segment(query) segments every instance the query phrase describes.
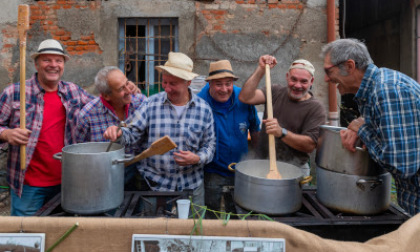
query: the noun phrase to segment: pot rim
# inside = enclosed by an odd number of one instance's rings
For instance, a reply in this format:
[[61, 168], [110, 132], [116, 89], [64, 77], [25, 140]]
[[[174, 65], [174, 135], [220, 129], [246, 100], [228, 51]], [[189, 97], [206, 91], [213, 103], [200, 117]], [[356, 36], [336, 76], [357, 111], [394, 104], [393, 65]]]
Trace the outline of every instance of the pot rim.
[[[70, 145], [64, 146], [62, 149], [62, 153], [69, 154], [88, 155], [96, 155], [100, 154], [103, 155], [108, 153], [112, 153], [116, 151], [120, 151], [123, 150], [124, 152], [125, 147], [122, 145], [118, 143], [113, 143], [111, 150], [110, 149], [107, 153], [106, 150], [107, 146], [108, 148], [109, 142], [87, 142], [83, 143], [78, 143]], [[104, 146], [104, 151], [100, 152], [80, 152], [70, 151], [73, 149], [78, 148], [76, 147], [85, 148], [90, 145], [95, 146]]]

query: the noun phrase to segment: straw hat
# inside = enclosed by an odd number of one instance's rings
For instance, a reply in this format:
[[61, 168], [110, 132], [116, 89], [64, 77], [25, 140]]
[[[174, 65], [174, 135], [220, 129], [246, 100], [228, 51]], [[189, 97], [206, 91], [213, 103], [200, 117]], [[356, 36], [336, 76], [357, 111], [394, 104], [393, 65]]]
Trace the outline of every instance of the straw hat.
[[172, 75], [182, 79], [185, 80], [189, 81], [193, 79], [199, 75], [197, 74], [192, 72], [193, 66], [193, 61], [186, 55], [182, 53], [178, 52], [169, 52], [168, 57], [168, 61], [162, 66], [157, 66], [154, 68], [160, 72], [165, 71]]
[[304, 69], [308, 71], [312, 76], [314, 76], [315, 70], [314, 66], [308, 61], [303, 59], [298, 59], [298, 60], [293, 61], [289, 68], [289, 72], [292, 69]]
[[69, 56], [65, 54], [63, 49], [61, 45], [57, 40], [52, 39], [49, 39], [42, 41], [39, 46], [37, 52], [31, 55], [31, 58], [35, 60], [39, 55], [44, 54], [49, 54], [62, 55], [65, 59], [65, 61], [69, 60]]
[[209, 72], [209, 77], [206, 78], [206, 82], [207, 81], [215, 79], [219, 79], [228, 77], [232, 77], [235, 81], [239, 78], [233, 74], [232, 66], [231, 68], [231, 63], [227, 60], [219, 60], [221, 61], [212, 62], [210, 63]]

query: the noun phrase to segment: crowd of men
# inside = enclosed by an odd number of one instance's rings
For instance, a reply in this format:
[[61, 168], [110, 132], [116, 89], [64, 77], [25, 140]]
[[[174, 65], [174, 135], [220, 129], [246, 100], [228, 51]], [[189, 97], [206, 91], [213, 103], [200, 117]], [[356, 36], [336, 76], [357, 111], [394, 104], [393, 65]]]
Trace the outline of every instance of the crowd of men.
[[[193, 61], [185, 54], [178, 52], [170, 52], [166, 63], [155, 68], [162, 76], [162, 92], [146, 98], [118, 67], [108, 66], [100, 70], [95, 77], [94, 84], [100, 95], [95, 97], [73, 83], [61, 80], [68, 57], [57, 40], [48, 39], [40, 43], [37, 53], [31, 54], [37, 71], [26, 83], [26, 129], [20, 129], [20, 118], [19, 83], [12, 84], [4, 89], [0, 96], [0, 143], [8, 143], [10, 147], [8, 155], [7, 173], [11, 191], [11, 215], [27, 216], [34, 215], [41, 206], [60, 191], [61, 177], [61, 163], [52, 156], [67, 145], [84, 142], [118, 141], [125, 146], [126, 153], [137, 154], [167, 134], [178, 147], [162, 155], [152, 156], [127, 167], [125, 176], [127, 188], [147, 190], [160, 191], [173, 191], [192, 190], [192, 201], [197, 206], [206, 206], [210, 209], [220, 210], [222, 198], [226, 212], [232, 211], [233, 203], [231, 198], [224, 197], [223, 188], [234, 185], [234, 173], [228, 170], [228, 165], [242, 160], [247, 157], [249, 136], [258, 158], [266, 160], [268, 152], [268, 133], [275, 136], [277, 160], [290, 163], [302, 169], [302, 175], [310, 175], [309, 154], [316, 149], [319, 135], [319, 126], [326, 123], [326, 111], [310, 90], [314, 82], [315, 68], [308, 60], [298, 59], [292, 62], [286, 74], [286, 85], [272, 85], [272, 95], [274, 118], [268, 118], [265, 110], [261, 125], [255, 105], [267, 103], [266, 88], [257, 88], [265, 73], [266, 64], [273, 69], [277, 63], [276, 57], [268, 55], [261, 56], [255, 70], [240, 88], [230, 62], [223, 60], [210, 63], [206, 84], [198, 94], [194, 94], [190, 87], [191, 81], [199, 75], [193, 72]], [[356, 39], [341, 39], [326, 45], [322, 50], [324, 61], [325, 81], [337, 84], [340, 94], [354, 94], [361, 116], [349, 124], [348, 129], [341, 132], [343, 147], [355, 152], [355, 143], [359, 139], [363, 142], [371, 157], [379, 166], [391, 172], [396, 182], [399, 205], [414, 216], [420, 209], [420, 85], [409, 77], [397, 71], [375, 66], [365, 45]], [[27, 145], [25, 170], [20, 168], [20, 145]]]

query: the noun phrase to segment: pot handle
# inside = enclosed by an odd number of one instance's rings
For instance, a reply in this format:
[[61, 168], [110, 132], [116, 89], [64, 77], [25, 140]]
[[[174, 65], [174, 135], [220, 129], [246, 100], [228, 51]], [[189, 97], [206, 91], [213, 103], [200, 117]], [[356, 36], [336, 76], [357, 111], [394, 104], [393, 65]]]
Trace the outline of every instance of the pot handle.
[[60, 153], [57, 153], [53, 155], [53, 159], [60, 160], [61, 162], [62, 158], [62, 152], [58, 152]]
[[363, 184], [367, 184], [371, 183], [369, 190], [371, 191], [377, 187], [378, 186], [383, 184], [383, 180], [381, 179], [360, 179], [356, 182], [357, 188], [358, 186], [361, 190], [365, 190], [365, 185]]
[[299, 182], [301, 186], [302, 185], [308, 183], [311, 181], [312, 181], [313, 177], [309, 175], [309, 176], [302, 177], [304, 178]]
[[119, 163], [123, 163], [131, 161], [134, 157], [134, 155], [132, 154], [125, 154], [123, 159], [117, 159], [112, 161], [112, 165], [119, 164]]
[[228, 165], [228, 170], [232, 172], [235, 172], [235, 169], [231, 167], [233, 166], [237, 164], [238, 163], [234, 163], [234, 162]]

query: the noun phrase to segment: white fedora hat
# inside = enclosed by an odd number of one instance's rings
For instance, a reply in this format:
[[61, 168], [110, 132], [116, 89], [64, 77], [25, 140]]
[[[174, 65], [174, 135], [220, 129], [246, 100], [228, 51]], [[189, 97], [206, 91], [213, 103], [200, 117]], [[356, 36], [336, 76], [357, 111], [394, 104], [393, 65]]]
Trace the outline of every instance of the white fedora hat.
[[62, 55], [65, 59], [65, 61], [69, 60], [69, 56], [65, 54], [63, 48], [60, 43], [56, 40], [52, 39], [49, 39], [42, 41], [39, 46], [37, 52], [31, 55], [31, 58], [35, 60], [39, 55], [44, 54], [49, 54]]
[[199, 75], [197, 74], [192, 72], [193, 66], [193, 61], [186, 55], [182, 53], [178, 52], [169, 52], [168, 57], [168, 59], [163, 66], [157, 66], [154, 68], [160, 72], [165, 71], [172, 75], [182, 79], [185, 80], [189, 81], [193, 79]]

